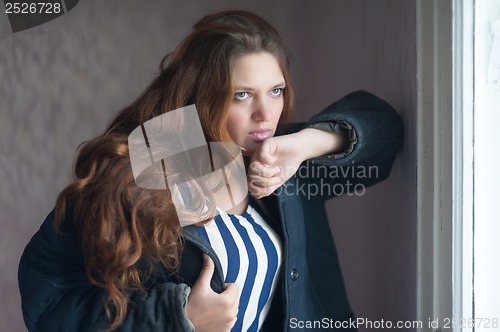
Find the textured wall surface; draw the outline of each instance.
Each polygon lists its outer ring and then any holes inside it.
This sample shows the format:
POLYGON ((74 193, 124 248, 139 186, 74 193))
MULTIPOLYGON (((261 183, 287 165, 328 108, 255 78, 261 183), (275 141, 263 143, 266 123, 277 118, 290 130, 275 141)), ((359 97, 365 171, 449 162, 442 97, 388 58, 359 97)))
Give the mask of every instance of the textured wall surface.
POLYGON ((362 197, 343 197, 328 202, 332 229, 337 244, 352 305, 359 317, 392 320, 415 319, 416 206, 415 201, 415 1, 381 0, 330 1, 318 0, 306 4, 302 1, 253 1, 251 5, 243 1, 149 1, 146 8, 143 1, 88 1, 80 2, 73 10, 53 21, 32 29, 12 34, 5 14, 0 14, 0 175, 0 268, 2 272, 0 286, 0 331, 25 331, 20 310, 20 301, 17 286, 17 264, 24 247, 52 207, 58 193, 70 181, 73 156, 79 144, 101 132, 114 113, 132 101, 148 84, 156 72, 159 61, 166 52, 171 51, 201 15, 223 8, 250 9, 263 16, 281 30, 292 51, 295 81, 298 92, 298 119, 305 119, 352 90, 363 89, 374 92, 391 103, 402 114, 406 127, 406 143, 397 160, 391 178, 368 190, 362 197))
POLYGON ((308 27, 293 26, 293 41, 296 71, 295 79, 299 90, 299 109, 314 112, 326 106, 333 100, 353 90, 363 89, 374 93, 392 104, 402 116, 405 128, 405 143, 394 165, 390 178, 366 190, 362 197, 344 196, 328 201, 328 208, 331 226, 339 254, 348 292, 354 311, 360 317, 372 320, 415 320, 416 304, 416 239, 417 230, 416 203, 416 33, 415 25, 416 13, 415 1, 373 1, 355 0, 351 1, 317 1, 315 6, 300 10, 300 4, 296 8, 296 21, 308 27))

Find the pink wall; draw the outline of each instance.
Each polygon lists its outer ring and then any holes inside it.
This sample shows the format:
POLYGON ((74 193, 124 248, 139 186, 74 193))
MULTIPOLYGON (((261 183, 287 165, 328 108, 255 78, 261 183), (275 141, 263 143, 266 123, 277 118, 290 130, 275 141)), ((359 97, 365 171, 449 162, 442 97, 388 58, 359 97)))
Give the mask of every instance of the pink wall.
POLYGON ((354 310, 358 317, 374 320, 416 320, 416 237, 417 231, 416 204, 416 54, 415 1, 370 1, 356 0, 351 1, 316 1, 314 6, 303 8, 299 5, 293 8, 297 24, 291 27, 291 45, 294 50, 295 81, 299 92, 299 110, 312 114, 348 92, 360 89, 370 91, 392 104, 402 116, 405 127, 405 143, 396 160, 390 178, 366 191, 364 196, 340 197, 327 202, 332 231, 338 248, 349 296, 354 310))
POLYGON ((358 316, 376 320, 406 320, 415 318, 416 252, 415 93, 415 2, 392 0, 312 1, 252 1, 190 1, 181 3, 172 1, 155 1, 155 6, 145 7, 142 2, 82 1, 69 13, 45 25, 12 35, 5 16, 0 15, 0 149, 3 155, 0 161, 0 203, 2 231, 0 237, 1 298, 0 331, 25 331, 20 311, 20 301, 17 288, 17 265, 23 248, 53 206, 57 193, 69 182, 72 157, 78 144, 100 132, 115 112, 136 97, 151 79, 163 54, 172 49, 200 15, 222 8, 245 8, 261 14, 281 30, 292 50, 295 82, 298 90, 299 119, 306 119, 348 92, 359 89, 371 91, 390 102, 402 115, 406 128, 406 143, 397 160, 390 178, 368 190, 363 197, 337 198, 328 203, 332 229, 338 248, 352 305, 358 316))

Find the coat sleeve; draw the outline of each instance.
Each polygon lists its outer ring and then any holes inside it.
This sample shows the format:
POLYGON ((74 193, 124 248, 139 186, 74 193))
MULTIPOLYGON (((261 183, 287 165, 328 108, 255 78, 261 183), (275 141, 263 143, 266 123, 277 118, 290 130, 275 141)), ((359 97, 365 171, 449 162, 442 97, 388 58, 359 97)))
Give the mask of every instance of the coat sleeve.
MULTIPOLYGON (((73 225, 65 219, 61 226, 62 233, 56 232, 53 225, 54 215, 52 211, 26 247, 20 261, 18 277, 24 321, 29 331, 104 331, 107 327, 108 323, 104 313, 104 303, 108 294, 102 289, 88 283, 85 273, 83 256, 73 225)), ((195 331, 185 314, 185 307, 190 289, 188 285, 169 282, 158 283, 148 291, 134 292, 130 293, 127 317, 117 331, 195 331)))
MULTIPOLYGON (((309 182, 319 182, 318 178, 328 181, 332 185, 343 186, 345 190, 335 190, 338 192, 346 192, 355 185, 370 186, 388 177, 396 155, 403 142, 403 126, 401 118, 391 105, 371 93, 364 91, 356 91, 333 103, 320 113, 312 118, 305 127, 342 133, 347 137, 349 141, 345 150, 339 153, 319 157, 306 161, 304 166, 315 168, 315 173, 309 172, 308 175, 315 175, 313 179, 308 179, 309 182)), ((338 196, 334 193, 326 196, 338 196)))

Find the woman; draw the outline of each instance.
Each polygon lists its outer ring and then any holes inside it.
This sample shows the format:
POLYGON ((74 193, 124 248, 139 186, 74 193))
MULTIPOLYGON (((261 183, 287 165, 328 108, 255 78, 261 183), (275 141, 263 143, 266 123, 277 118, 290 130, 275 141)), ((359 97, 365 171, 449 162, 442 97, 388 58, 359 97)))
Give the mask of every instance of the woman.
POLYGON ((203 17, 174 52, 163 59, 158 76, 134 103, 120 112, 103 134, 86 143, 80 151, 75 166, 75 180, 59 194, 55 207, 26 248, 19 266, 19 281, 25 323, 30 331, 89 331, 100 330, 141 331, 274 331, 301 328, 313 329, 325 326, 309 325, 326 317, 336 327, 356 329, 346 323, 353 317, 345 292, 341 274, 324 207, 324 199, 339 193, 332 190, 319 195, 304 192, 302 185, 339 185, 346 189, 353 184, 369 185, 387 177, 401 140, 401 122, 395 111, 385 102, 366 92, 354 93, 331 105, 299 131, 275 137, 277 128, 284 128, 294 109, 294 95, 289 72, 289 59, 284 45, 276 30, 258 16, 245 11, 226 11, 203 17), (137 185, 131 167, 128 138, 132 131, 146 122, 165 113, 191 104, 195 104, 205 137, 208 142, 233 142, 243 150, 248 177, 248 190, 254 197, 247 197, 230 211, 223 211, 213 220, 200 220, 194 225, 181 227, 170 190, 144 189, 137 185), (321 167, 339 167, 354 164, 360 167, 377 166, 377 177, 357 177, 354 173, 338 177, 293 176, 301 164, 309 169, 321 167))

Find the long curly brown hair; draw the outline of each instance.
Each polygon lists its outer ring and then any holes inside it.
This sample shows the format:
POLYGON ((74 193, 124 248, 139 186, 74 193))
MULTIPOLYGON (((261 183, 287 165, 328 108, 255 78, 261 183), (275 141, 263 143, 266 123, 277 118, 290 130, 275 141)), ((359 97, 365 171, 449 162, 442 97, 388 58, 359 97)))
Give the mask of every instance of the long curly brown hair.
POLYGON ((168 190, 152 190, 138 187, 134 181, 128 150, 128 136, 137 127, 156 116, 195 103, 207 141, 231 141, 226 126, 229 106, 234 94, 231 78, 232 65, 237 57, 256 52, 267 52, 275 56, 278 61, 287 84, 284 93, 284 109, 279 124, 286 123, 294 109, 294 95, 289 72, 290 60, 285 46, 277 31, 259 16, 246 11, 225 11, 203 17, 173 52, 165 56, 161 62, 159 74, 138 98, 129 106, 120 111, 108 126, 103 134, 83 144, 79 151, 74 168, 74 181, 63 190, 57 198, 55 226, 59 227, 64 216, 66 208, 72 207, 74 220, 86 261, 86 274, 90 283, 106 290, 109 295, 105 305, 110 331, 116 329, 127 316, 127 291, 141 290, 146 277, 138 266, 139 260, 150 262, 150 269, 155 268, 153 262, 159 262, 169 271, 175 272, 179 264, 182 247, 182 231, 168 190))

